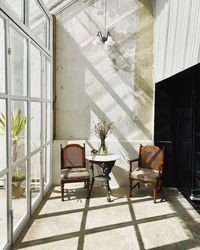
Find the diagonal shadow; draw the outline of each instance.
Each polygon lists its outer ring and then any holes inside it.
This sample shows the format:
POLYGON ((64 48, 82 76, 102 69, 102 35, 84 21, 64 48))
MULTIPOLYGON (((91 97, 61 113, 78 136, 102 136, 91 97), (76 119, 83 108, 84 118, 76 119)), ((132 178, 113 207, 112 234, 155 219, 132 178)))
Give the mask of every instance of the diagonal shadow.
MULTIPOLYGON (((82 60, 81 60, 84 65, 84 67, 86 67, 88 71, 92 73, 95 77, 107 91, 112 97, 115 101, 123 110, 128 116, 128 117, 132 117, 132 115, 133 111, 127 106, 123 100, 114 90, 108 83, 94 67, 88 60, 84 55, 80 47, 74 39, 74 38, 70 36, 70 39, 72 43, 73 41, 73 46, 79 53, 82 60)), ((136 125, 144 134, 146 136, 148 140, 152 140, 152 136, 151 133, 146 127, 140 119, 134 121, 136 125)), ((64 35, 67 31, 62 27, 59 28, 62 28, 62 34, 64 37, 64 35)), ((86 96, 88 96, 86 92, 86 96)))
MULTIPOLYGON (((77 250, 84 250, 84 241, 86 235, 91 235, 96 233, 105 232, 109 232, 111 230, 133 226, 135 230, 137 239, 140 249, 146 249, 142 237, 145 237, 145 235, 141 235, 138 225, 150 222, 161 221, 171 218, 175 218, 179 217, 183 219, 186 215, 188 218, 186 225, 188 229, 194 231, 194 225, 196 225, 195 231, 196 229, 197 234, 193 234, 194 238, 191 239, 178 241, 174 243, 168 244, 164 244, 158 247, 152 248, 150 250, 159 249, 163 250, 172 249, 190 249, 198 246, 198 235, 200 225, 197 225, 190 215, 175 197, 175 203, 171 203, 171 205, 174 209, 174 212, 169 213, 161 215, 154 216, 146 218, 136 219, 136 217, 133 208, 133 203, 141 202, 150 199, 145 197, 144 200, 132 200, 126 195, 127 201, 116 203, 100 205, 100 206, 89 207, 90 201, 91 200, 87 200, 83 209, 76 209, 74 212, 80 211, 84 213, 82 213, 82 219, 81 223, 80 230, 78 231, 47 237, 42 238, 34 240, 23 242, 19 244, 17 249, 34 246, 45 245, 43 244, 74 238, 78 238, 78 245, 77 250), (130 214, 131 216, 131 220, 108 225, 102 226, 86 229, 86 224, 88 212, 91 210, 99 209, 103 209, 107 207, 115 207, 123 205, 128 205, 130 214), (181 210, 181 213, 176 212, 181 210)), ((62 214, 66 212, 72 213, 73 209, 69 211, 62 211, 62 214)), ((47 200, 42 204, 42 208, 47 201, 47 200)), ((47 199, 49 198, 50 192, 48 193, 47 199)), ((51 212, 50 216, 54 216, 51 212)), ((42 209, 40 208, 37 213, 42 209)), ((36 215, 36 220, 38 217, 36 215)), ((44 216, 40 218, 45 218, 44 216)), ((60 212, 57 213, 60 215, 60 212)))

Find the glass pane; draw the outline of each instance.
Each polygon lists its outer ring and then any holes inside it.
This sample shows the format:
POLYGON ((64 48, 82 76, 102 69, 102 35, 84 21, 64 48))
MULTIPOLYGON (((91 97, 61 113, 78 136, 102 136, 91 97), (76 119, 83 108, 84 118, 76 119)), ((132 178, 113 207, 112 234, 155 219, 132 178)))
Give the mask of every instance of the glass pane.
POLYGON ((31 149, 32 151, 41 146, 41 103, 37 102, 31 102, 31 149))
POLYGON ((61 0, 43 0, 44 4, 46 5, 48 9, 53 8, 51 7, 55 6, 61 2, 61 0))
POLYGON ((50 103, 46 103, 42 105, 44 105, 43 113, 44 111, 43 117, 44 121, 43 126, 43 136, 44 140, 43 143, 45 143, 49 141, 50 139, 51 132, 50 128, 51 130, 50 117, 50 103))
POLYGON ((4 20, 3 20, 0 18, 0 48, 1 48, 0 51, 0 92, 5 92, 5 27, 4 20))
POLYGON ((47 45, 47 30, 49 19, 44 12, 41 7, 37 2, 36 0, 30 0, 30 18, 29 22, 30 24, 30 28, 33 32, 41 41, 46 47, 47 45))
POLYGON ((42 87, 43 89, 43 98, 48 99, 50 99, 50 95, 51 79, 51 65, 48 59, 45 56, 44 63, 44 78, 42 87))
POLYGON ((51 120, 50 117, 51 119, 50 114, 51 114, 50 111, 50 103, 47 103, 47 141, 51 140, 50 139, 51 131, 51 120))
POLYGON ((43 122, 44 120, 43 125, 43 143, 46 143, 47 139, 47 104, 45 103, 43 103, 43 108, 44 106, 43 111, 43 122))
POLYGON ((31 43, 31 95, 32 97, 36 97, 41 98, 41 54, 39 50, 34 46, 31 43))
POLYGON ((13 29, 11 28, 10 32, 11 42, 11 50, 12 48, 11 55, 11 94, 14 95, 19 95, 23 96, 27 95, 27 43, 26 39, 13 29))
POLYGON ((0 99, 0 163, 1 161, 0 167, 0 171, 6 168, 6 156, 7 152, 6 147, 6 101, 2 99, 0 99))
POLYGON ((47 99, 50 99, 51 97, 51 64, 49 60, 47 60, 47 99))
POLYGON ((1 222, 0 231, 0 249, 3 249, 3 246, 6 244, 7 240, 7 197, 6 188, 7 190, 6 176, 4 176, 0 178, 0 211, 0 224, 1 222))
POLYGON ((38 197, 40 193, 41 182, 40 181, 40 172, 41 160, 41 156, 40 158, 41 153, 39 152, 31 158, 31 195, 32 205, 35 202, 38 197))
POLYGON ((27 162, 24 162, 19 165, 12 170, 12 204, 14 219, 13 221, 14 225, 14 230, 27 213, 27 196, 26 191, 27 193, 26 182, 26 174, 27 162))
POLYGON ((24 21, 21 19, 23 19, 22 10, 22 0, 5 0, 5 1, 14 12, 15 10, 15 12, 20 19, 20 20, 24 21))
POLYGON ((45 186, 49 183, 50 179, 50 145, 49 145, 45 148, 44 161, 44 169, 43 167, 44 173, 44 186, 45 186))
POLYGON ((12 158, 12 162, 14 162, 19 159, 23 157, 27 154, 27 102, 23 101, 11 101, 11 129, 12 139, 11 144, 12 152, 11 150, 12 158))

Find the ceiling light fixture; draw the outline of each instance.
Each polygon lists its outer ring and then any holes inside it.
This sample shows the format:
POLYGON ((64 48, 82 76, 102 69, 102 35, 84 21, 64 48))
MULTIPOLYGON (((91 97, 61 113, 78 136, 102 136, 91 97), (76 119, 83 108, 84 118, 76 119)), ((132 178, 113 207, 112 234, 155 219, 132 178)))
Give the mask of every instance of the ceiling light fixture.
POLYGON ((104 30, 105 35, 103 35, 101 31, 98 31, 98 32, 94 41, 93 42, 94 45, 102 44, 103 43, 107 46, 112 46, 116 43, 115 42, 112 38, 111 33, 110 35, 110 31, 107 31, 106 24, 107 4, 106 0, 104 0, 104 16, 105 32, 104 30))

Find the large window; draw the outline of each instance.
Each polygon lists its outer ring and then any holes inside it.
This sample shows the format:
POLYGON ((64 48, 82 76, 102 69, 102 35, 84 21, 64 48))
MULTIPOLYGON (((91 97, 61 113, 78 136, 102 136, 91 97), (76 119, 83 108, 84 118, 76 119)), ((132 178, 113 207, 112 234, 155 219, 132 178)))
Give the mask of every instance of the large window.
POLYGON ((45 46, 47 46, 48 28, 49 23, 49 19, 45 13, 43 11, 40 4, 39 4, 37 0, 30 0, 30 13, 29 26, 30 28, 33 32, 40 40, 45 46))
POLYGON ((13 28, 11 28, 10 31, 10 45, 12 50, 11 57, 11 94, 14 95, 23 96, 27 96, 27 39, 26 39, 18 32, 13 28))
POLYGON ((0 33, 1 31, 0 40, 0 49, 1 47, 0 52, 0 92, 5 92, 5 22, 1 17, 0 20, 0 33))
POLYGON ((15 238, 16 233, 19 233, 23 228, 33 212, 40 202, 43 196, 50 186, 51 182, 51 162, 52 128, 51 124, 52 118, 52 52, 46 47, 50 41, 49 32, 49 28, 51 17, 45 13, 39 0, 23 0, 17 1, 0 0, 0 8, 5 8, 0 11, 0 119, 0 219, 1 223, 0 232, 0 249, 5 247, 10 247, 11 243, 15 238), (29 20, 29 28, 24 29, 20 22, 26 24, 27 17, 29 20), (30 12, 26 5, 28 3, 34 5, 30 12), (10 20, 9 14, 15 13, 10 20))
POLYGON ((8 11, 8 16, 9 14, 12 18, 16 19, 17 23, 21 22, 22 23, 29 27, 30 31, 34 38, 38 42, 39 42, 50 51, 50 27, 51 17, 41 0, 0 0, 0 4, 4 5, 6 9, 3 11, 8 11))
POLYGON ((4 0, 9 7, 11 8, 14 13, 15 11, 16 16, 21 20, 23 21, 23 1, 21 0, 4 0))

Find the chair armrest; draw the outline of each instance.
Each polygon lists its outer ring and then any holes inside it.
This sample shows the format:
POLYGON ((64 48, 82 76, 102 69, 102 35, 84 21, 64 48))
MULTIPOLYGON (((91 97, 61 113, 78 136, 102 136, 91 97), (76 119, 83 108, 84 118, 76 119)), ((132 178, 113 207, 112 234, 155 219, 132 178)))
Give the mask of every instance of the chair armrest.
POLYGON ((139 159, 138 157, 137 159, 129 160, 128 161, 130 164, 130 172, 132 172, 132 163, 140 160, 139 159))
POLYGON ((128 160, 129 163, 131 163, 139 160, 139 158, 131 160, 128 160))
POLYGON ((161 173, 162 176, 164 163, 161 163, 159 164, 158 165, 159 171, 158 169, 159 173, 159 177, 161 173))

